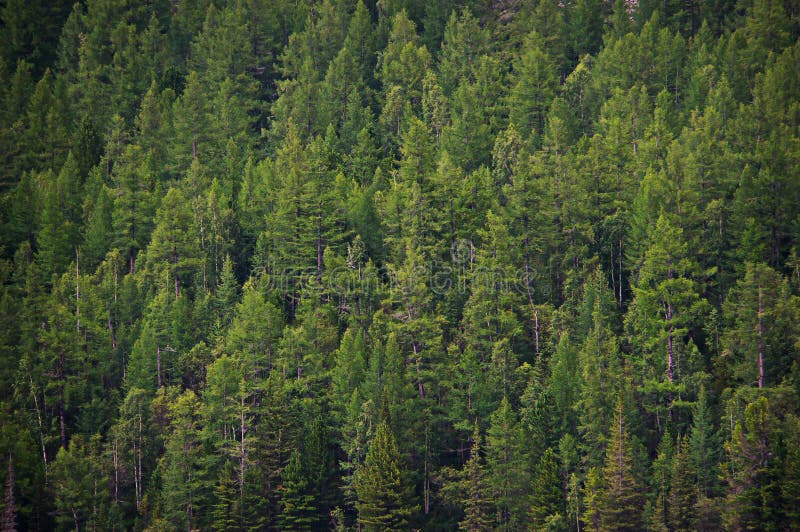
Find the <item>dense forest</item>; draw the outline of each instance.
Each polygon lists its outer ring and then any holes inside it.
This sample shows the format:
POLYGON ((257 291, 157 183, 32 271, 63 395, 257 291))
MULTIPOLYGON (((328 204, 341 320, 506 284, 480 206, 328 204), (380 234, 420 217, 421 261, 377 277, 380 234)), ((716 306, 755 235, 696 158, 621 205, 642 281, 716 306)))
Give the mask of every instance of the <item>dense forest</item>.
POLYGON ((799 530, 800 514, 800 3, 796 0, 377 0, 101 0, 32 2, 7 0, 0 3, 0 526, 1 530, 392 530, 799 530))

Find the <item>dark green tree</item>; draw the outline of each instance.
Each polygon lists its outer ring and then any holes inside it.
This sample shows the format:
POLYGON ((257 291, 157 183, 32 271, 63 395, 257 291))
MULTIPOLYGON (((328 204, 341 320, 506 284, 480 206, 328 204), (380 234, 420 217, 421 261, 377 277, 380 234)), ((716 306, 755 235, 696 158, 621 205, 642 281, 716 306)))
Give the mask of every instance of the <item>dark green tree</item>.
POLYGON ((406 471, 393 434, 387 423, 383 420, 377 426, 364 461, 357 473, 354 486, 357 496, 358 521, 365 530, 401 530, 407 527, 414 511, 414 505, 406 471))
POLYGON ((599 500, 600 528, 607 530, 636 530, 641 529, 641 510, 643 506, 643 496, 638 483, 633 474, 633 455, 627 427, 623 416, 622 403, 618 402, 613 421, 609 429, 609 438, 606 449, 606 457, 602 472, 603 478, 603 487, 599 500))
POLYGON ((544 528, 550 519, 557 514, 564 515, 564 508, 563 489, 560 468, 553 451, 549 448, 544 452, 533 473, 530 515, 534 528, 544 528))

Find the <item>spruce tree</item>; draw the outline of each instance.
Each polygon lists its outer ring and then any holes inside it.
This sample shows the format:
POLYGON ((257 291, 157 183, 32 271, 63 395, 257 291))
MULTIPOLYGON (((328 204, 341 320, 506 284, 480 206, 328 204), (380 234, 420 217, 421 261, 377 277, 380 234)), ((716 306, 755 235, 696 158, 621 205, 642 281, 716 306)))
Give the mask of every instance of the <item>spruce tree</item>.
POLYGON ((643 506, 643 498, 641 489, 633 474, 633 457, 629 435, 623 416, 622 403, 618 402, 613 422, 609 428, 609 438, 606 449, 606 457, 602 472, 603 486, 599 502, 600 527, 605 530, 634 531, 642 528, 641 513, 643 506))
POLYGON ((671 531, 693 530, 695 519, 695 507, 698 491, 694 480, 695 476, 693 470, 688 439, 680 436, 677 439, 671 468, 670 489, 668 511, 668 520, 671 531))
POLYGON ((479 428, 476 422, 472 438, 473 442, 470 452, 470 457, 464 467, 464 481, 466 485, 465 496, 463 500, 464 518, 459 523, 459 529, 471 532, 476 532, 487 529, 491 525, 486 489, 486 474, 484 462, 481 453, 481 438, 479 428))
POLYGON ((386 422, 382 421, 378 425, 363 463, 356 474, 355 487, 357 498, 358 521, 363 529, 371 531, 376 530, 403 530, 407 528, 414 509, 408 477, 391 430, 386 422))
POLYGON ((563 483, 558 462, 552 449, 548 448, 542 456, 534 471, 532 482, 532 491, 530 515, 534 529, 540 529, 544 528, 549 519, 558 514, 564 515, 563 483))

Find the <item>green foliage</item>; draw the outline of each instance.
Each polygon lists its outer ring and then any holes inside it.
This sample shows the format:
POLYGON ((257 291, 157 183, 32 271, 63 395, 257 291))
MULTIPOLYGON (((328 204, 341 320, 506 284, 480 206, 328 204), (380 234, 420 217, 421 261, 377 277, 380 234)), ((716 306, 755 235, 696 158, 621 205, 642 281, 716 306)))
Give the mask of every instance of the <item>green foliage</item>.
POLYGON ((558 464, 555 459, 555 455, 551 449, 546 449, 535 469, 532 480, 532 498, 530 514, 534 528, 545 528, 547 523, 556 515, 563 515, 563 501, 561 476, 558 464))
POLYGON ((600 528, 610 530, 636 530, 641 528, 641 510, 643 506, 643 497, 638 483, 633 474, 633 456, 627 428, 623 418, 621 401, 617 407, 612 424, 609 429, 609 439, 607 444, 605 461, 602 472, 603 480, 603 487, 598 503, 600 518, 600 528))
POLYGON ((406 472, 393 435, 387 423, 381 421, 376 429, 362 466, 356 474, 355 489, 358 498, 356 504, 358 512, 358 521, 363 528, 369 530, 399 530, 407 527, 414 508, 410 491, 406 482, 406 472))
POLYGON ((35 2, 7 1, 0 8, 0 261, 0 529, 81 529, 520 529, 797 530, 800 268, 798 235, 800 195, 800 15, 795 2, 714 0, 569 1, 305 0, 35 2))

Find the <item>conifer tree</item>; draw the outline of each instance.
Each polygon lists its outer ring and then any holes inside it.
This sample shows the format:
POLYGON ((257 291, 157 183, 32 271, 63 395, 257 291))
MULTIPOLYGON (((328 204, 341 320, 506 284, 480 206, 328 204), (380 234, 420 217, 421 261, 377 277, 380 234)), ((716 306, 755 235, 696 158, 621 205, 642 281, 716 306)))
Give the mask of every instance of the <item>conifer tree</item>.
POLYGON ((522 52, 517 63, 514 68, 515 78, 515 83, 509 95, 510 120, 525 141, 532 142, 534 146, 539 146, 544 131, 547 109, 545 102, 549 102, 554 95, 557 81, 557 72, 552 60, 543 49, 544 44, 540 35, 533 30, 523 42, 522 52))
POLYGON ((530 506, 528 496, 530 492, 529 461, 524 440, 524 433, 508 400, 505 396, 497 409, 491 416, 486 438, 487 483, 490 503, 494 514, 494 526, 503 529, 514 529, 524 522, 530 506))
POLYGON ((544 528, 549 519, 558 514, 563 515, 563 493, 560 469, 552 449, 548 448, 542 456, 534 471, 532 482, 532 493, 530 514, 534 528, 544 528))
POLYGON ((301 461, 300 452, 294 451, 291 456, 288 463, 281 473, 281 512, 278 518, 278 522, 283 529, 302 530, 310 530, 312 525, 315 521, 314 516, 314 498, 310 491, 309 481, 305 476, 306 472, 301 461))
POLYGON ((600 517, 601 515, 600 506, 602 491, 602 478, 600 473, 596 467, 591 467, 587 473, 583 488, 583 497, 585 510, 580 517, 581 521, 588 530, 597 531, 601 530, 600 525, 600 517))
POLYGON ((713 424, 711 411, 709 407, 707 394, 705 388, 701 386, 694 409, 691 433, 684 445, 688 445, 692 467, 696 475, 698 489, 702 496, 707 497, 714 495, 717 484, 717 464, 721 445, 713 424))
POLYGON ((393 434, 387 423, 383 420, 377 426, 365 458, 364 462, 356 474, 355 489, 358 498, 356 504, 358 512, 358 521, 365 530, 401 530, 407 528, 414 509, 407 474, 393 434))
POLYGON ((643 497, 638 483, 633 475, 633 456, 627 427, 623 418, 622 403, 618 402, 613 421, 609 429, 609 438, 606 449, 606 457, 602 472, 603 480, 603 487, 599 501, 600 527, 605 530, 621 530, 633 531, 641 528, 641 510, 643 506, 643 497))
POLYGON ((690 450, 687 439, 680 436, 677 439, 675 451, 672 462, 668 512, 670 530, 693 530, 695 519, 694 511, 698 492, 694 481, 695 475, 692 467, 690 450))
POLYGON ((481 531, 489 527, 491 523, 486 490, 486 474, 484 462, 481 453, 481 436, 477 422, 472 437, 473 441, 469 459, 464 467, 464 481, 466 485, 465 496, 462 503, 464 508, 464 519, 459 522, 459 529, 471 532, 481 531))
POLYGON ((776 500, 778 493, 775 468, 777 464, 773 461, 775 432, 775 418, 769 410, 770 406, 766 397, 760 397, 745 407, 743 421, 736 421, 729 441, 724 442, 728 460, 723 469, 728 486, 726 510, 725 515, 726 526, 743 529, 760 527, 767 523, 775 523, 774 513, 777 507, 776 500))

